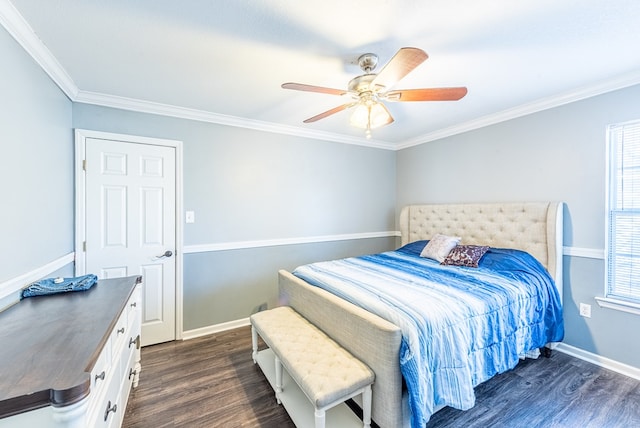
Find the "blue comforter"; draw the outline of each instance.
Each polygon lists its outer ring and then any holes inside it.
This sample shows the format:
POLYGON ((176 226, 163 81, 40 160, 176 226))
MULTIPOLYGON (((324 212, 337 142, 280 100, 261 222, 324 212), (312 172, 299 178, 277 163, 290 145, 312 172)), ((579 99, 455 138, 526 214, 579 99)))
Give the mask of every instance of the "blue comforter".
POLYGON ((390 321, 402 329, 400 368, 408 390, 412 427, 424 427, 437 406, 444 405, 465 410, 475 405, 474 387, 495 375, 515 367, 520 357, 529 351, 563 339, 564 331, 560 298, 552 279, 544 267, 533 256, 518 250, 491 248, 481 260, 478 268, 443 266, 434 260, 418 257, 427 241, 419 241, 390 252, 299 266, 293 273, 313 285, 321 287, 390 321))

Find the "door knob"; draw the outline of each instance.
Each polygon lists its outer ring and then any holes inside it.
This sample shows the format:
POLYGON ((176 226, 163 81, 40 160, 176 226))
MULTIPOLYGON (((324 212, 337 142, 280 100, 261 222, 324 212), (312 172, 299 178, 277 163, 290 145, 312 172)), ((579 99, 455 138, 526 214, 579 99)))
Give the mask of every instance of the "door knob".
POLYGON ((168 250, 166 252, 159 256, 157 256, 158 259, 163 258, 168 258, 172 256, 173 255, 172 251, 168 250))

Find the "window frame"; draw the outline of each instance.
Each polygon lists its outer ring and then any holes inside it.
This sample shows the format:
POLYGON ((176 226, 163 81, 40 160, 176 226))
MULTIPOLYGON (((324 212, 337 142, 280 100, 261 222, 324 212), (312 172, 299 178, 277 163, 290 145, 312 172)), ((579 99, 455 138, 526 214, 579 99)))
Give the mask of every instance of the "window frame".
MULTIPOLYGON (((604 297, 595 297, 600 306, 619 310, 640 315, 640 290, 637 291, 637 295, 624 295, 616 294, 614 284, 611 283, 612 277, 610 274, 614 262, 612 260, 613 248, 612 235, 614 232, 612 226, 612 219, 616 212, 622 211, 615 206, 615 201, 612 200, 615 192, 620 190, 612 186, 617 186, 617 171, 619 167, 616 154, 617 142, 614 138, 615 131, 630 126, 634 126, 638 128, 638 132, 640 132, 640 119, 608 125, 606 132, 606 174, 605 197, 605 248, 604 255, 605 267, 604 272, 605 276, 604 281, 604 297)), ((640 217, 640 208, 632 215, 640 217)))

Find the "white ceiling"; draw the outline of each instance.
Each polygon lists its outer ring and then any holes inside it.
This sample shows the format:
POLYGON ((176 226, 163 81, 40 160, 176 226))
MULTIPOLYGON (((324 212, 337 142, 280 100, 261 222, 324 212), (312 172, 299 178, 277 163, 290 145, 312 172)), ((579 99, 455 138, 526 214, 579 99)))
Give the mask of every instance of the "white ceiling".
POLYGON ((0 22, 33 53, 74 101, 133 108, 235 125, 334 140, 393 147, 407 146, 640 82, 640 0, 309 0, 0 0, 0 22), (400 47, 421 47, 430 58, 402 80, 394 89, 452 86, 467 86, 468 96, 457 102, 386 103, 396 122, 373 132, 371 143, 364 140, 364 131, 350 126, 348 110, 307 125, 301 121, 345 102, 340 96, 281 89, 283 82, 296 82, 342 89, 358 74, 357 57, 366 52, 376 53, 384 65, 400 47))

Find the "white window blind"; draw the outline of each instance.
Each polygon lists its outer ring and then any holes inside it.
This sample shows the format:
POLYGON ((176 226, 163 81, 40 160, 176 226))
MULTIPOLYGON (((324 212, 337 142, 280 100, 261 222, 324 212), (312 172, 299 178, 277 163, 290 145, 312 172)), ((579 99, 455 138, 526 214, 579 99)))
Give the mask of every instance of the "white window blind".
POLYGON ((607 297, 626 300, 633 302, 640 302, 640 121, 609 126, 609 162, 608 187, 609 191, 608 212, 607 297))

